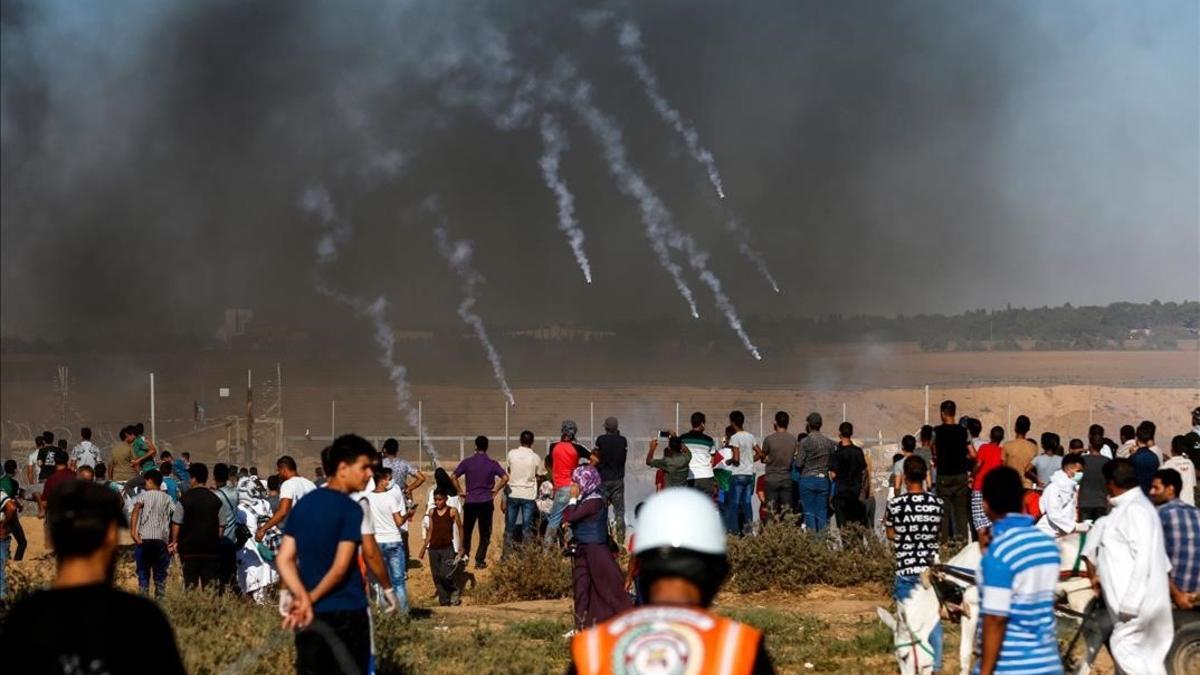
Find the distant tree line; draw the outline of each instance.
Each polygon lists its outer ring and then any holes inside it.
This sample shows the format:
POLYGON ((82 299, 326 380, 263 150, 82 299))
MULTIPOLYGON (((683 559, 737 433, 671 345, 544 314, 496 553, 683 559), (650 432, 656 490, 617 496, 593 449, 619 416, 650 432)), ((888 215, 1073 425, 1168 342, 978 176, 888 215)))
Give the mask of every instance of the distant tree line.
MULTIPOLYGON (((1147 303, 1115 303, 1105 306, 1071 306, 975 310, 955 315, 933 314, 882 316, 830 314, 819 316, 754 316, 745 318, 746 329, 758 346, 781 350, 797 344, 914 343, 926 351, 1149 349, 1177 349, 1179 340, 1196 340, 1200 335, 1200 301, 1166 302, 1154 301, 1147 303)), ((586 351, 621 353, 663 346, 679 351, 703 353, 740 348, 725 322, 715 311, 698 321, 676 316, 645 319, 596 320, 571 324, 575 328, 603 332, 606 338, 588 343, 586 351)), ((228 349, 213 337, 186 334, 166 335, 147 334, 80 337, 67 332, 59 340, 28 340, 0 335, 0 350, 7 353, 162 352, 228 349)), ((325 331, 300 326, 291 334, 249 335, 232 346, 234 350, 302 351, 316 347, 337 352, 343 345, 351 354, 371 343, 368 328, 347 333, 343 324, 330 324, 325 331)), ((397 325, 398 330, 430 330, 433 338, 425 343, 403 343, 400 348, 404 353, 443 352, 448 348, 473 353, 473 338, 460 323, 440 326, 397 325)), ((540 325, 491 322, 488 330, 500 345, 538 344, 543 349, 580 350, 583 340, 564 339, 551 342, 529 336, 540 325)))

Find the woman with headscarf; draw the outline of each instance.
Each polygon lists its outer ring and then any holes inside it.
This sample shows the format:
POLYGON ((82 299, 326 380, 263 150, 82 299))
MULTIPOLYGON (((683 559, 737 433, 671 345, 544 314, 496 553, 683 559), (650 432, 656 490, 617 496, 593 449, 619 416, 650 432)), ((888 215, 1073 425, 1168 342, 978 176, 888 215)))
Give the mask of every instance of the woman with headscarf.
POLYGON ((573 581, 576 629, 581 630, 605 621, 631 606, 630 598, 625 590, 624 577, 609 546, 605 501, 599 491, 601 479, 597 469, 589 464, 573 469, 569 501, 563 512, 564 523, 571 528, 574 546, 572 577, 573 581))
MULTIPOLYGON (((276 527, 271 527, 260 543, 251 535, 236 552, 237 568, 236 579, 243 594, 251 597, 259 604, 265 603, 267 590, 278 582, 279 578, 273 562, 278 545, 282 538, 282 532, 276 527)), ((252 534, 271 518, 272 511, 260 484, 256 478, 246 476, 239 479, 237 485, 238 496, 237 517, 240 524, 245 525, 252 534)))

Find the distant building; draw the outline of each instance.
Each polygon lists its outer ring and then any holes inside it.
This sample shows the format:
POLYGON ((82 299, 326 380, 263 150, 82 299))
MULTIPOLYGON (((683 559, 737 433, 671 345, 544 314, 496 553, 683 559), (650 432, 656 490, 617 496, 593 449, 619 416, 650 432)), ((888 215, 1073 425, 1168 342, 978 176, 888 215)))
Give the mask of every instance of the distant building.
POLYGON ((224 320, 221 326, 217 329, 216 334, 217 339, 223 342, 228 346, 232 344, 234 338, 247 335, 247 329, 253 318, 253 311, 249 309, 227 308, 224 313, 224 320))

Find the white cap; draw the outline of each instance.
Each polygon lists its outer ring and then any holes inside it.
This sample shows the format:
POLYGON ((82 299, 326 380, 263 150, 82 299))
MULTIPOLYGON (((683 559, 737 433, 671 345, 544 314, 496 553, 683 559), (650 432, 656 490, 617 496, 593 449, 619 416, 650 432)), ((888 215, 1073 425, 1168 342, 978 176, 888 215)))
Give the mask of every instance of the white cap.
POLYGON ((649 498, 643 505, 637 518, 634 554, 665 547, 686 549, 705 554, 724 554, 726 550, 726 533, 719 514, 712 500, 696 489, 679 487, 665 489, 649 498))

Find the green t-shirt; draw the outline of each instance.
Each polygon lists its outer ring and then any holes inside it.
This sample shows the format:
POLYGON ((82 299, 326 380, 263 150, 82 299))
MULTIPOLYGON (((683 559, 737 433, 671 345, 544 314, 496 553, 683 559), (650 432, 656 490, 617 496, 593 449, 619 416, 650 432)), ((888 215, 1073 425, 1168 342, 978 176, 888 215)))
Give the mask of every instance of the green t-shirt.
MULTIPOLYGON (((139 458, 149 453, 149 446, 144 437, 139 436, 132 442, 132 450, 134 459, 139 458)), ((156 468, 156 466, 153 458, 150 458, 140 464, 140 470, 143 474, 156 468)))
POLYGON ((689 472, 689 467, 691 460, 691 452, 685 448, 677 455, 655 459, 651 461, 650 466, 664 471, 666 487, 679 487, 686 486, 689 472))
POLYGON ((0 476, 0 492, 3 492, 11 498, 17 498, 17 494, 18 486, 13 476, 8 475, 0 476))

